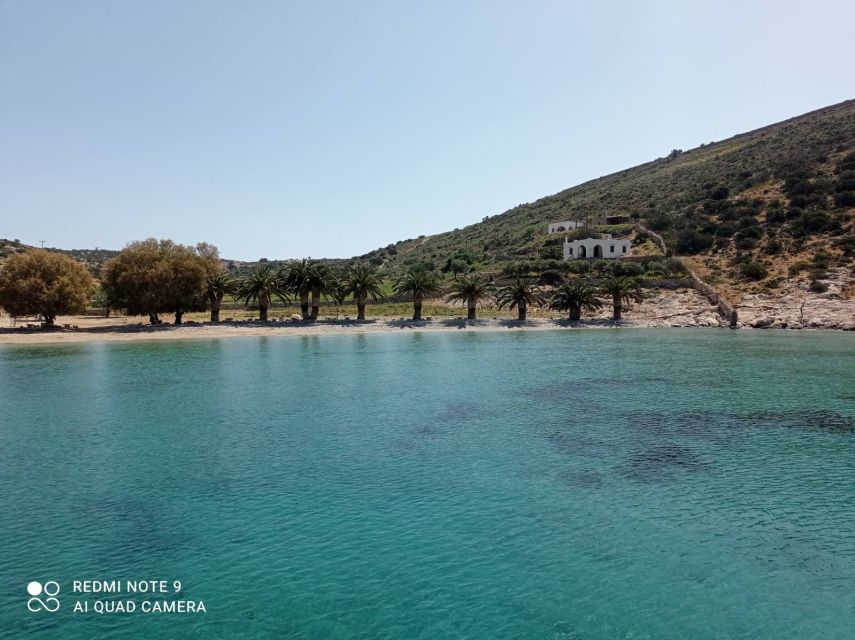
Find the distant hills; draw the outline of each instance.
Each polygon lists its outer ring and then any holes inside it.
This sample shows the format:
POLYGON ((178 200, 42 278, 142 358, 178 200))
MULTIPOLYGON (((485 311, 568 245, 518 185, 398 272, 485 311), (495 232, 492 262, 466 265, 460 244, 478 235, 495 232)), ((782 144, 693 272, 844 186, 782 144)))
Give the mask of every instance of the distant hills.
MULTIPOLYGON (((118 251, 114 250, 98 249, 60 249, 49 247, 44 248, 52 251, 56 251, 68 255, 85 264, 93 275, 98 276, 102 265, 113 256, 117 255, 118 251)), ((7 257, 13 254, 31 249, 36 247, 22 243, 17 239, 10 239, 0 238, 0 262, 7 257)))

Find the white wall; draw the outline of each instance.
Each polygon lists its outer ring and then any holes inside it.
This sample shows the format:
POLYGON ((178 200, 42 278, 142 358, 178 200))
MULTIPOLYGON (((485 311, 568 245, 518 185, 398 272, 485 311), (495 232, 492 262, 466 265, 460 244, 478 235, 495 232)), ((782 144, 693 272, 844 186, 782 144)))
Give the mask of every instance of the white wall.
POLYGON ((600 239, 592 238, 581 239, 570 242, 565 241, 564 246, 564 260, 581 259, 581 248, 585 249, 585 258, 610 259, 615 259, 631 255, 631 242, 627 240, 623 240, 611 238, 604 238, 600 239), (595 254, 596 247, 600 247, 602 254, 601 256, 595 254))
POLYGON ((584 226, 584 222, 580 221, 571 220, 567 221, 551 223, 548 226, 548 233, 559 233, 565 231, 571 231, 584 226))

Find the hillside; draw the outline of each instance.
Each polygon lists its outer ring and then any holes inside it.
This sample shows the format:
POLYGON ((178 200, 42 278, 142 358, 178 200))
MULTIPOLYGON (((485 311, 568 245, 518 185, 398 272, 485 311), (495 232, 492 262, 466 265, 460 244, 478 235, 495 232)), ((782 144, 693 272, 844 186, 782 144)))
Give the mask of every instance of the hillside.
MULTIPOLYGON (((54 251, 68 255, 85 264, 93 275, 97 277, 100 273, 101 268, 106 261, 118 254, 118 251, 102 249, 61 249, 50 247, 44 247, 50 251, 54 251)), ((35 248, 29 245, 22 243, 17 239, 10 239, 0 238, 0 262, 10 255, 35 248)))
MULTIPOLYGON (((625 215, 661 233, 677 255, 692 256, 693 265, 736 295, 775 287, 779 279, 798 272, 811 274, 812 282, 830 267, 851 265, 855 257, 853 213, 855 206, 855 99, 743 134, 687 151, 674 150, 666 157, 585 183, 451 232, 399 242, 361 256, 393 272, 421 262, 446 270, 464 263, 481 270, 498 270, 515 261, 534 261, 554 254, 548 247, 561 239, 546 234, 546 225, 553 221, 587 218, 593 225, 602 224, 608 215, 625 215)), ((631 227, 611 229, 595 226, 595 231, 629 231, 631 227)))

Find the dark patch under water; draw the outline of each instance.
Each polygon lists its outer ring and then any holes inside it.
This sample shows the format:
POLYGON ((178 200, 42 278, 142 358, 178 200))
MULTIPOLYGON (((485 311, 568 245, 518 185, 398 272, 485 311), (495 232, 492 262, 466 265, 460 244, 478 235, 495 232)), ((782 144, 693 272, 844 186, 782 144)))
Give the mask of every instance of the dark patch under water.
POLYGON ((677 471, 699 471, 707 469, 708 465, 702 458, 689 448, 670 443, 646 448, 631 455, 629 459, 619 467, 620 473, 628 477, 644 481, 654 481, 669 480, 677 471))
POLYGON ((766 428, 779 426, 809 430, 817 430, 835 433, 848 433, 855 432, 855 417, 849 416, 833 411, 820 409, 791 411, 773 410, 763 410, 746 413, 722 412, 698 410, 672 414, 656 411, 637 411, 626 414, 625 418, 628 424, 646 435, 661 437, 679 437, 700 438, 716 440, 723 438, 729 440, 746 433, 752 428, 761 427, 766 428))
POLYGON ((476 402, 467 400, 448 402, 445 406, 438 414, 437 418, 444 423, 449 423, 472 420, 488 416, 491 413, 482 405, 476 402))
POLYGON ((567 433, 556 432, 547 435, 547 440, 560 452, 565 454, 586 455, 600 455, 612 450, 615 446, 588 436, 583 436, 567 433))
POLYGON ((565 381, 539 386, 524 388, 521 393, 529 397, 544 400, 553 400, 589 396, 593 393, 601 393, 629 387, 635 388, 642 384, 666 382, 664 378, 649 377, 641 378, 625 378, 606 377, 602 378, 586 378, 565 381))
POLYGON ((568 471, 560 474, 560 479, 569 486, 577 488, 598 488, 602 486, 604 482, 602 474, 590 471, 568 471))
POLYGON ((844 415, 834 411, 826 410, 808 410, 786 411, 765 410, 749 413, 743 417, 747 420, 765 426, 782 426, 788 428, 794 428, 825 431, 831 433, 855 433, 855 417, 844 415))

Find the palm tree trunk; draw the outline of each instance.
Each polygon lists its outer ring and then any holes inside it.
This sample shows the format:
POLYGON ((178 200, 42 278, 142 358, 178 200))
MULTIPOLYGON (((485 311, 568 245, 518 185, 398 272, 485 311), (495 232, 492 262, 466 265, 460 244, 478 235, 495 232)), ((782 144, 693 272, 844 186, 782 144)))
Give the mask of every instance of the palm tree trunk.
POLYGON ((614 294, 613 299, 613 320, 618 321, 622 319, 622 300, 620 296, 614 294))
POLYGON ((218 323, 220 320, 220 308, 221 304, 219 300, 211 300, 211 307, 210 322, 214 323, 218 323))
POLYGON ((418 321, 422 320, 422 310, 423 302, 420 296, 414 296, 414 309, 413 320, 418 321))
POLYGON ((518 306, 518 321, 526 321, 527 317, 527 308, 525 303, 520 303, 518 306))
POLYGON ((260 304, 259 306, 260 316, 260 320, 263 322, 267 322, 268 318, 268 307, 265 303, 264 305, 260 304))
POLYGON ((476 320, 476 309, 475 305, 470 305, 469 307, 468 305, 468 310, 467 319, 470 320, 476 320))
POLYGON ((576 304, 570 306, 569 313, 569 317, 570 321, 579 321, 581 317, 581 305, 574 305, 576 304))
POLYGON ((319 313, 320 291, 313 291, 312 294, 311 310, 310 319, 314 321, 317 320, 319 313))
POLYGON ((358 309, 357 320, 360 321, 365 321, 365 300, 357 300, 357 311, 358 309))
POLYGON ((307 321, 310 317, 309 310, 309 296, 308 292, 303 292, 305 293, 301 293, 301 314, 303 319, 307 321))
POLYGON ((175 312, 175 317, 174 324, 177 325, 182 325, 183 311, 179 310, 175 312))

